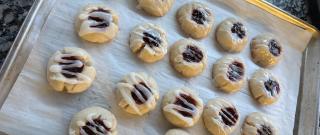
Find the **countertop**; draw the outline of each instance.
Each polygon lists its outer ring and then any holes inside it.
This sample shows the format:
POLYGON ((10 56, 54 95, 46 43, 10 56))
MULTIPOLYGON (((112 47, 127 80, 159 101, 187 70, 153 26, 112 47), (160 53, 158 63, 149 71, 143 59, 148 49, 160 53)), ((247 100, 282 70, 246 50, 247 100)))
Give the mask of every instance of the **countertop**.
MULTIPOLYGON (((13 41, 14 41, 15 37, 17 34, 22 23, 34 1, 35 0, 0 0, 0 68, 10 48, 13 41)), ((285 10, 302 19, 307 20, 308 20, 307 15, 308 8, 306 3, 305 0, 266 0, 269 2, 285 10)))

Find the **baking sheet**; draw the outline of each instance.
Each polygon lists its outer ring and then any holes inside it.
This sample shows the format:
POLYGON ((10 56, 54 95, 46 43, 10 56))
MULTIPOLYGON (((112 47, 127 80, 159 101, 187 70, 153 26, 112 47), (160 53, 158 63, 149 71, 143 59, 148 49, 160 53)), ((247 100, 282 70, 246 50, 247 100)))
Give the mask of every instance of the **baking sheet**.
MULTIPOLYGON (((169 44, 171 44, 185 36, 178 27, 175 18, 175 13, 181 5, 192 0, 176 0, 175 5, 165 17, 157 18, 151 17, 136 8, 136 1, 119 0, 115 1, 108 0, 68 1, 57 0, 55 7, 47 18, 34 48, 4 105, 0 113, 0 130, 13 135, 18 134, 27 134, 40 135, 44 134, 52 135, 67 134, 69 122, 75 113, 87 107, 96 105, 105 107, 114 113, 118 121, 119 135, 138 135, 145 134, 160 135, 173 126, 167 122, 161 113, 160 102, 155 110, 144 116, 140 117, 130 115, 122 111, 117 105, 114 92, 116 83, 125 75, 131 72, 143 71, 153 76, 159 85, 161 96, 171 89, 186 86, 195 90, 205 102, 209 99, 217 97, 224 97, 233 102, 240 112, 241 118, 240 125, 233 134, 239 134, 241 125, 246 115, 255 111, 264 112, 272 119, 277 127, 281 127, 280 134, 286 135, 293 133, 296 106, 300 80, 300 71, 303 51, 312 35, 308 32, 273 16, 243 1, 203 0, 214 11, 215 21, 213 32, 220 22, 228 17, 238 17, 243 19, 249 27, 249 39, 262 32, 271 32, 281 39, 284 45, 285 54, 282 60, 276 67, 271 69, 278 77, 281 82, 282 94, 278 102, 270 106, 263 107, 256 104, 251 97, 246 85, 241 91, 234 94, 226 94, 216 89, 211 82, 211 76, 212 64, 221 57, 228 54, 220 50, 214 39, 214 32, 204 39, 199 41, 208 52, 208 65, 206 69, 200 76, 190 79, 180 78, 171 67, 167 55, 162 61, 152 64, 144 64, 132 54, 128 46, 129 34, 133 27, 139 24, 147 22, 158 24, 166 30, 169 44), (97 77, 90 89, 83 93, 74 95, 55 92, 48 84, 46 78, 46 68, 49 57, 56 51, 67 46, 74 46, 86 49, 93 58, 97 72, 97 77), (103 3, 111 7, 118 12, 120 19, 120 31, 112 43, 96 45, 80 40, 77 36, 74 29, 74 22, 79 10, 89 3, 103 3)), ((247 78, 258 68, 250 59, 249 46, 239 54, 232 54, 244 59, 247 66, 247 78)), ((186 129, 192 134, 203 135, 208 134, 201 119, 194 127, 186 129)))

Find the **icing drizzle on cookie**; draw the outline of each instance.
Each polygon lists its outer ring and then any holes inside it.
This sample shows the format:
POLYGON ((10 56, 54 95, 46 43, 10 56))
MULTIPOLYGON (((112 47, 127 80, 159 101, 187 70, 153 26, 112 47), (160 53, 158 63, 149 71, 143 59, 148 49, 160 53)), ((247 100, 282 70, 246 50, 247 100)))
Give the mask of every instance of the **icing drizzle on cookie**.
POLYGON ((268 91, 266 92, 269 92, 271 96, 275 96, 275 95, 279 94, 280 90, 280 87, 278 82, 271 79, 270 79, 264 82, 265 89, 268 91))
POLYGON ((111 15, 109 10, 101 9, 103 8, 99 8, 95 10, 93 10, 91 11, 88 16, 88 19, 90 22, 89 26, 93 28, 105 28, 109 26, 112 21, 112 15, 111 15))
POLYGON ((227 74, 228 78, 232 81, 238 81, 242 79, 244 74, 244 68, 243 64, 237 61, 235 61, 231 63, 228 68, 227 74))
POLYGON ((194 117, 198 112, 199 111, 197 107, 195 106, 198 104, 197 102, 190 94, 180 90, 176 91, 175 92, 175 98, 176 98, 174 102, 165 106, 163 109, 164 111, 171 112, 175 112, 182 116, 183 120, 185 120, 187 123, 191 125, 192 123, 192 117, 194 117))
POLYGON ((137 84, 132 85, 134 86, 134 88, 131 92, 131 95, 134 100, 136 104, 140 105, 143 104, 148 101, 149 97, 153 96, 152 95, 152 92, 150 88, 143 82, 141 82, 137 84))
POLYGON ((51 72, 56 73, 60 73, 66 78, 62 78, 66 83, 73 84, 79 83, 82 81, 87 81, 91 80, 89 77, 83 74, 82 73, 83 70, 85 66, 85 64, 78 58, 82 56, 78 56, 75 54, 58 54, 54 59, 55 62, 57 62, 57 64, 52 65, 49 70, 51 72))
POLYGON ((272 135, 273 134, 271 129, 270 128, 270 127, 263 125, 262 124, 261 128, 257 129, 257 131, 258 135, 272 135))
POLYGON ((238 113, 236 109, 232 107, 225 107, 227 108, 222 108, 219 113, 219 115, 220 115, 223 122, 225 124, 229 126, 234 126, 237 122, 239 117, 238 113))
POLYGON ((184 93, 180 93, 176 98, 176 102, 175 100, 174 104, 177 105, 176 108, 173 108, 176 110, 182 115, 185 117, 193 117, 194 113, 194 110, 196 110, 196 105, 197 103, 195 99, 194 99, 189 95, 184 93))
POLYGON ((78 122, 78 126, 80 127, 79 131, 80 135, 111 135, 110 131, 111 129, 111 128, 107 126, 110 126, 107 121, 101 118, 101 115, 96 116, 98 115, 92 113, 88 115, 85 123, 83 122, 78 122))
POLYGON ((192 62, 199 63, 203 58, 203 52, 196 46, 192 45, 188 45, 185 50, 182 54, 184 60, 188 62, 192 62))
POLYGON ((146 44, 152 48, 155 47, 159 47, 161 43, 161 40, 158 35, 161 35, 156 32, 152 31, 146 31, 144 32, 143 33, 143 38, 142 36, 144 43, 145 41, 145 45, 146 44))

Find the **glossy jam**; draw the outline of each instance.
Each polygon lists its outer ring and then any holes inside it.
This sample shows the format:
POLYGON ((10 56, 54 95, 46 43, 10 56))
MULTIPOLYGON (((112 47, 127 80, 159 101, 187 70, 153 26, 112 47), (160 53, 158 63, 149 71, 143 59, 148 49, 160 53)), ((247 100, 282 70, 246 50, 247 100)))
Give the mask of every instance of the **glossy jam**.
POLYGON ((242 63, 235 61, 233 63, 229 65, 228 71, 227 74, 228 78, 232 81, 237 81, 241 80, 244 74, 244 67, 242 63))
MULTIPOLYGON (((84 68, 84 64, 83 63, 81 67, 65 67, 62 69, 73 73, 80 73, 82 72, 84 68)), ((75 61, 79 59, 73 56, 70 57, 62 57, 62 59, 67 60, 71 60, 75 61)), ((61 74, 68 78, 75 78, 78 76, 69 74, 63 73, 61 74)), ((74 63, 65 63, 61 62, 58 64, 63 65, 70 65, 74 63)))
POLYGON ((161 41, 159 37, 154 36, 154 35, 147 32, 143 32, 143 40, 145 43, 146 44, 152 48, 155 47, 159 47, 161 43, 161 41))
MULTIPOLYGON (((109 26, 110 24, 110 22, 107 22, 109 21, 102 18, 94 16, 90 16, 89 14, 88 20, 93 20, 97 22, 97 23, 96 25, 92 25, 89 27, 100 28, 105 28, 109 26)), ((99 8, 99 9, 91 11, 90 13, 98 12, 109 13, 111 12, 108 10, 104 10, 106 9, 99 8)))
POLYGON ((242 23, 238 22, 236 23, 234 23, 231 29, 231 32, 237 34, 238 37, 242 39, 243 38, 246 36, 246 32, 244 27, 242 23))
POLYGON ((272 130, 270 129, 271 128, 264 125, 263 124, 261 128, 257 130, 258 135, 273 135, 272 130))
POLYGON ((205 23, 206 19, 206 13, 204 13, 204 12, 197 9, 194 9, 192 12, 192 17, 191 17, 193 21, 194 21, 198 24, 202 24, 203 25, 205 23))
MULTIPOLYGON (((195 99, 194 100, 191 96, 181 93, 180 92, 180 97, 184 99, 189 103, 195 106, 196 106, 197 103, 195 99)), ((195 109, 191 107, 183 102, 180 98, 176 98, 176 101, 173 103, 175 104, 188 109, 191 110, 195 109)), ((179 113, 186 117, 192 117, 193 115, 192 113, 184 111, 178 110, 177 110, 179 113)))
POLYGON ((275 40, 270 40, 268 45, 270 53, 275 56, 279 56, 281 53, 281 47, 280 47, 278 42, 275 40))
POLYGON ((85 126, 80 127, 80 135, 97 135, 99 134, 108 135, 108 132, 110 132, 110 128, 109 128, 106 126, 101 118, 101 116, 97 117, 99 118, 93 119, 93 123, 92 123, 88 121, 87 121, 85 126), (83 132, 85 133, 82 133, 83 132))
POLYGON ((280 90, 280 87, 278 82, 270 79, 268 81, 264 82, 265 87, 268 92, 273 96, 279 94, 280 90))
POLYGON ((228 126, 234 126, 237 122, 239 117, 238 113, 236 109, 232 107, 229 107, 221 109, 221 111, 219 113, 220 117, 221 116, 223 123, 227 125, 228 126))
POLYGON ((152 92, 150 88, 143 82, 138 83, 140 84, 135 84, 134 87, 134 89, 131 93, 131 95, 134 100, 136 104, 140 105, 146 103, 144 102, 147 101, 149 97, 147 96, 145 92, 142 91, 146 89, 150 92, 152 92), (145 101, 142 100, 139 98, 138 97, 135 93, 137 91, 142 96, 145 101))
POLYGON ((201 61, 203 58, 203 54, 201 50, 197 47, 196 46, 188 45, 186 49, 183 53, 182 56, 183 54, 183 59, 188 62, 193 62, 197 63, 201 61))

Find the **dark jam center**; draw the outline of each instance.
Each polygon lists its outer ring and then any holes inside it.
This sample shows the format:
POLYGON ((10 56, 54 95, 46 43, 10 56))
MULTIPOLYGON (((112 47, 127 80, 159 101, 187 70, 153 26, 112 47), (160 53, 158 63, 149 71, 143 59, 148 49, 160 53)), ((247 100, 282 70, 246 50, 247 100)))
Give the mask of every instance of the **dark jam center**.
POLYGON ((244 67, 242 63, 236 61, 234 62, 233 63, 229 65, 229 68, 227 74, 228 78, 232 81, 237 81, 241 79, 242 79, 242 78, 244 74, 244 67))
POLYGON ((276 40, 272 40, 268 42, 270 43, 268 45, 270 53, 271 53, 275 56, 279 56, 281 52, 281 48, 276 40))
POLYGON ((224 123, 229 126, 234 126, 236 123, 239 117, 238 113, 236 109, 232 107, 229 107, 221 109, 221 111, 219 113, 220 117, 221 116, 223 123, 224 123))
MULTIPOLYGON (((62 71, 63 70, 68 71, 74 73, 81 73, 83 70, 84 66, 83 62, 81 67, 63 67, 62 71)), ((65 63, 61 62, 58 64, 63 65, 68 65, 75 64, 73 63, 77 60, 79 59, 73 56, 69 56, 71 57, 62 57, 62 59, 66 60, 70 60, 75 61, 73 62, 69 63, 65 63)), ((65 73, 63 73, 61 74, 68 78, 75 78, 78 76, 65 73)))
POLYGON ((267 91, 271 93, 272 97, 273 96, 277 94, 279 94, 280 90, 279 83, 276 81, 269 79, 268 81, 264 82, 265 87, 267 91))
MULTIPOLYGON (((97 22, 97 23, 96 25, 92 25, 89 27, 100 28, 104 28, 109 26, 110 24, 111 23, 107 21, 109 20, 106 20, 100 17, 94 16, 90 16, 89 15, 88 20, 93 20, 97 22)), ((106 9, 99 8, 99 9, 91 11, 90 13, 98 12, 109 13, 111 12, 108 10, 104 10, 106 9)))
POLYGON ((143 32, 143 40, 146 44, 152 48, 155 47, 159 47, 159 46, 161 43, 161 41, 159 37, 155 36, 154 35, 147 32, 143 32))
POLYGON ((202 24, 203 25, 205 23, 206 19, 206 13, 203 12, 198 9, 194 9, 192 12, 192 20, 196 22, 198 24, 202 24))
MULTIPOLYGON (((189 103, 195 106, 196 106, 197 103, 195 99, 194 100, 191 96, 181 93, 180 92, 180 97, 184 99, 189 103)), ((193 110, 193 108, 188 105, 179 98, 176 98, 176 101, 173 103, 180 106, 184 108, 186 108, 190 110, 193 110)), ((192 113, 184 111, 178 110, 177 110, 179 113, 186 117, 192 117, 193 115, 192 113)))
POLYGON ((198 47, 194 46, 188 45, 186 49, 183 53, 182 56, 183 54, 183 59, 188 62, 196 62, 196 63, 200 62, 203 58, 203 54, 202 52, 198 47))
POLYGON ((259 135, 272 135, 273 134, 271 129, 269 129, 271 128, 264 125, 259 129, 257 130, 258 134, 259 135))
POLYGON ((87 120, 86 125, 81 127, 81 129, 87 134, 82 134, 80 131, 80 135, 92 135, 103 134, 107 135, 110 130, 111 129, 106 126, 101 118, 101 116, 100 116, 92 121, 94 122, 92 123, 88 121, 87 120))
POLYGON ((138 83, 140 84, 136 84, 134 85, 134 89, 135 90, 131 91, 131 95, 135 102, 135 103, 139 105, 145 103, 143 102, 147 101, 149 97, 146 95, 145 90, 146 90, 152 93, 151 89, 143 82, 138 83), (141 100, 135 92, 138 92, 142 97, 145 101, 141 100))
POLYGON ((237 34, 238 37, 242 39, 243 38, 246 36, 246 32, 242 23, 238 22, 236 23, 234 23, 231 29, 231 32, 237 34))

